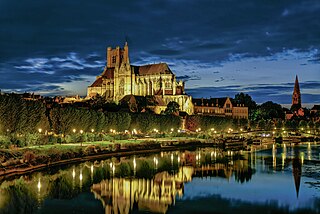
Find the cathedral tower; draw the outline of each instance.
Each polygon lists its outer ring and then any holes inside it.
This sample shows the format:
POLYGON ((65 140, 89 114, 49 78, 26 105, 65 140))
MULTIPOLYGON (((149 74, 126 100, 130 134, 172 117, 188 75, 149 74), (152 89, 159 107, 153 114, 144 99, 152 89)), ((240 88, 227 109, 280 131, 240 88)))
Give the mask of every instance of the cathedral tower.
POLYGON ((295 83, 294 88, 292 99, 292 107, 299 108, 297 109, 301 108, 301 97, 299 84, 298 80, 298 76, 296 75, 295 83))

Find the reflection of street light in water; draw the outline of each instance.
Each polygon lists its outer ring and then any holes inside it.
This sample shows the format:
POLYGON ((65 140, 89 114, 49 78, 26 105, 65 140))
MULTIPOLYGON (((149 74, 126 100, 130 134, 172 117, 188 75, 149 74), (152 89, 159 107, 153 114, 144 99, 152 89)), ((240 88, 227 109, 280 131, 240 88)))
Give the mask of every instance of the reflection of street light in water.
POLYGON ((273 143, 272 155, 273 159, 273 164, 274 170, 276 167, 276 150, 277 152, 276 147, 273 143))
POLYGON ((154 159, 155 169, 157 169, 158 164, 158 160, 155 156, 154 159))
POLYGON ((38 204, 39 208, 41 204, 41 192, 40 194, 41 186, 41 181, 39 177, 37 185, 38 193, 38 204))
POLYGON ((74 189, 75 183, 75 176, 76 176, 75 172, 75 168, 73 166, 72 175, 72 189, 74 189))
POLYGON ((287 147, 285 143, 284 142, 282 151, 285 155, 287 152, 287 147))
POLYGON ((311 160, 311 146, 309 141, 307 149, 307 156, 308 160, 311 160))
POLYGON ((41 184, 40 178, 39 178, 37 186, 38 190, 38 191, 40 194, 41 184))
POLYGON ((134 173, 134 177, 136 174, 136 160, 134 156, 133 161, 134 173))
POLYGON ((93 180, 93 174, 94 168, 92 163, 90 170, 91 172, 91 180, 93 180))
POLYGON ((114 177, 115 170, 115 166, 111 161, 110 166, 111 171, 112 169, 112 174, 114 177))
POLYGON ((282 158, 282 169, 284 169, 285 161, 286 157, 286 153, 283 153, 281 154, 282 158))
POLYGON ((82 182, 83 178, 82 171, 82 167, 80 170, 79 180, 80 182, 80 189, 82 189, 82 182))
POLYGON ((300 155, 301 163, 303 166, 304 162, 304 152, 301 152, 300 155))

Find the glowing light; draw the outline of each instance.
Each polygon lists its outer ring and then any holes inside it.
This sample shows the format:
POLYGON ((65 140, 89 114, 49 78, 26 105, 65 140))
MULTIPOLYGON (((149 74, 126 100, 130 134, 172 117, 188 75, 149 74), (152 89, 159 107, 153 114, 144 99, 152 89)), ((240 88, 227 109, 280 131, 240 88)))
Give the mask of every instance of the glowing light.
POLYGON ((39 193, 41 188, 41 183, 40 178, 39 178, 37 186, 39 193))
POLYGON ((243 130, 241 127, 240 129, 241 133, 243 130))
POLYGON ((76 129, 73 129, 73 133, 77 132, 76 131, 76 129))
POLYGON ((83 134, 83 130, 80 130, 80 133, 83 134))
POLYGON ((75 169, 73 169, 72 176, 74 179, 75 177, 75 169))
POLYGON ((94 129, 91 129, 92 134, 94 131, 94 129))
POLYGON ((175 131, 173 130, 175 129, 171 128, 171 132, 175 131))
POLYGON ((154 159, 154 163, 157 169, 158 161, 158 160, 155 156, 154 159))
POLYGON ((133 162, 133 167, 136 168, 136 159, 134 157, 133 162))
POLYGON ((304 164, 304 153, 302 151, 300 155, 301 163, 304 164))
POLYGON ((38 130, 40 134, 42 131, 42 129, 40 128, 38 130))
POLYGON ((79 177, 80 181, 82 181, 83 177, 82 172, 81 170, 79 177))

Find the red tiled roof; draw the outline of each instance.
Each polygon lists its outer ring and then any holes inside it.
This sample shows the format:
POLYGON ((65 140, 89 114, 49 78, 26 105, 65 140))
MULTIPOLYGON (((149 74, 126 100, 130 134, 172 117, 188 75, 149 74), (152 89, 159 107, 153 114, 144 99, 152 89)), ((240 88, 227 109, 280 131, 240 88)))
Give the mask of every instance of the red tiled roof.
POLYGON ((103 81, 102 78, 103 77, 100 77, 96 79, 95 82, 89 87, 97 87, 101 86, 103 81))
POLYGON ((114 69, 116 68, 106 68, 102 74, 102 76, 109 79, 113 79, 114 77, 114 69))

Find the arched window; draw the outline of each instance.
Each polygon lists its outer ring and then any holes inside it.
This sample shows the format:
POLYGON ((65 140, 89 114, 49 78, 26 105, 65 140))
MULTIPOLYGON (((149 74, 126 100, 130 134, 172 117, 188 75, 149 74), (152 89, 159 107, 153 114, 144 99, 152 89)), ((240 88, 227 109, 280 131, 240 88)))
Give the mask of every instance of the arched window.
POLYGON ((120 80, 119 89, 119 93, 120 95, 124 95, 124 79, 122 79, 120 80))

